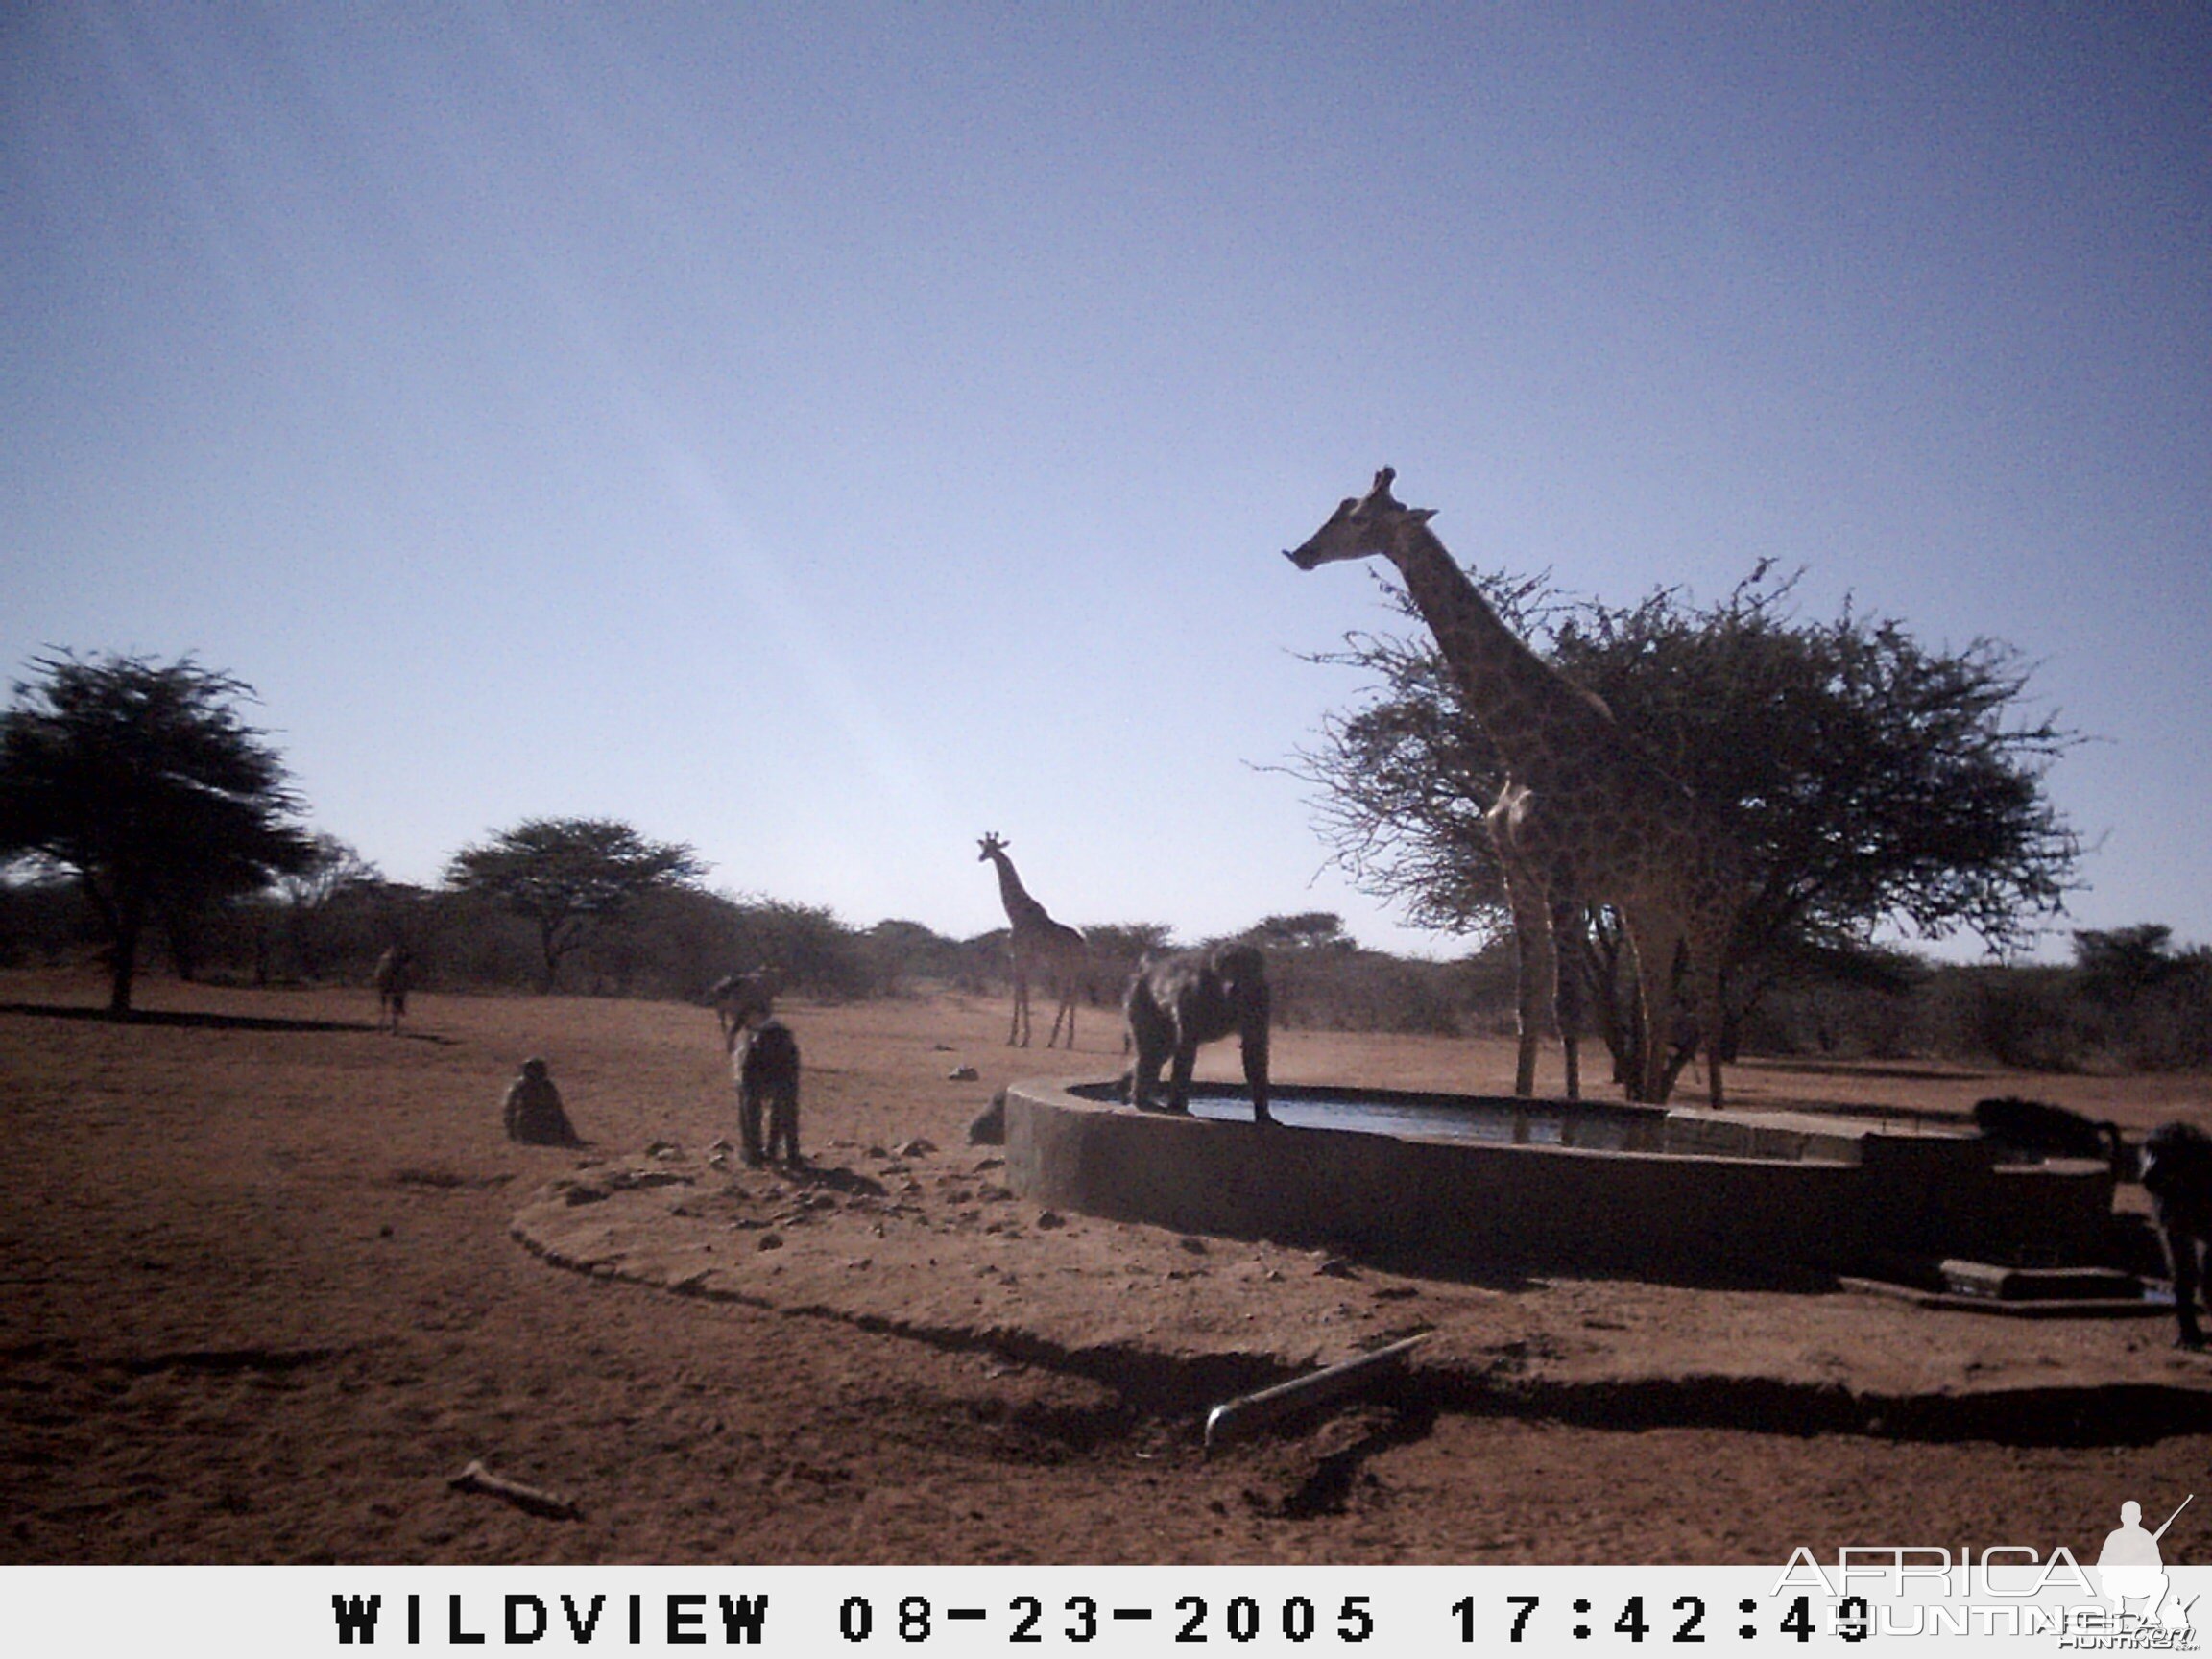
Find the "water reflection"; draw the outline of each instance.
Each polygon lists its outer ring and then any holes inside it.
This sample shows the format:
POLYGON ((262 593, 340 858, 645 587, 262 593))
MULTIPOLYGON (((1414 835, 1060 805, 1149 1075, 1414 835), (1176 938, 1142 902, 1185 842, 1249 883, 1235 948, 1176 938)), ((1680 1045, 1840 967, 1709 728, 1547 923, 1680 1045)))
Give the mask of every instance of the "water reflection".
MULTIPOLYGON (((1632 1117, 1599 1111, 1566 1111, 1556 1102, 1531 1101, 1526 1108, 1484 1101, 1444 1103, 1344 1094, 1323 1098, 1275 1096, 1270 1109, 1278 1122, 1296 1127, 1490 1142, 1538 1144, 1618 1151, 1629 1147, 1632 1117)), ((1249 1098, 1240 1093, 1193 1092, 1190 1103, 1193 1115, 1227 1121, 1249 1121, 1252 1114, 1249 1098)))

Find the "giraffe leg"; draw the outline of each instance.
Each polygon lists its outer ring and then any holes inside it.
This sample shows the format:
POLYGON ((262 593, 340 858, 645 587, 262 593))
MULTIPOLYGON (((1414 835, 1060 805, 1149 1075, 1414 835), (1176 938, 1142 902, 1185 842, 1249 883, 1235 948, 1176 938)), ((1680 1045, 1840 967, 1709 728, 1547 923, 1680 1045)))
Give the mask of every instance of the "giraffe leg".
POLYGON ((1517 998, 1518 1040, 1515 1094, 1524 1097, 1533 1095, 1538 1046, 1547 1010, 1553 1006, 1556 981, 1556 961, 1548 914, 1540 893, 1525 873, 1517 873, 1508 866, 1505 884, 1514 921, 1518 971, 1517 998))
POLYGON ((1057 1003, 1054 1023, 1048 1036, 1047 1048, 1056 1046, 1065 1019, 1067 1031, 1067 1046, 1071 1052, 1074 1046, 1074 994, 1065 983, 1058 983, 1056 992, 1057 1003))
POLYGON ((1683 925, 1671 915, 1627 915, 1626 928, 1636 959, 1638 995, 1642 1027, 1639 1046, 1640 1069, 1636 1098, 1645 1103, 1658 1104, 1663 1098, 1674 1004, 1674 963, 1684 936, 1683 925))
POLYGON ((1719 1110, 1723 1104, 1722 1059, 1725 1009, 1722 994, 1722 964, 1727 936, 1725 930, 1709 924, 1695 930, 1690 942, 1691 959, 1689 965, 1699 1034, 1707 1053, 1709 1099, 1712 1107, 1719 1110))
POLYGON ((1585 974, 1586 918, 1579 901, 1553 902, 1549 917, 1555 980, 1553 1004, 1564 1062, 1566 1096, 1570 1101, 1580 1099, 1578 1049, 1582 1024, 1585 974))
POLYGON ((1029 1010, 1029 991, 1026 971, 1018 961, 1013 970, 1014 989, 1014 1005, 1007 1045, 1026 1047, 1029 1044, 1027 1022, 1029 1010))

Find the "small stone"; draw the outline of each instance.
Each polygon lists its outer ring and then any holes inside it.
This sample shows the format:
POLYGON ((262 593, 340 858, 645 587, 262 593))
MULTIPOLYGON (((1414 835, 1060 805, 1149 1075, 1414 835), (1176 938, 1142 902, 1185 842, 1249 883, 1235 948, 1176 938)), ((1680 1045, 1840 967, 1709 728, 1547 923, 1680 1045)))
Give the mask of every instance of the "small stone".
POLYGON ((763 1234, 757 1243, 757 1249, 764 1252, 782 1248, 785 1242, 780 1234, 771 1231, 763 1234))
POLYGON ((979 1079, 979 1071, 972 1065, 962 1064, 951 1069, 946 1075, 947 1081, 959 1082, 972 1082, 979 1079))
POLYGON ((897 1155, 902 1158, 918 1158, 935 1153, 938 1149, 933 1143, 925 1138, 916 1137, 897 1148, 897 1155))
POLYGON ((1046 1210, 1038 1214, 1036 1225, 1039 1229, 1053 1229, 1064 1228, 1068 1224, 1066 1218, 1057 1212, 1046 1210))

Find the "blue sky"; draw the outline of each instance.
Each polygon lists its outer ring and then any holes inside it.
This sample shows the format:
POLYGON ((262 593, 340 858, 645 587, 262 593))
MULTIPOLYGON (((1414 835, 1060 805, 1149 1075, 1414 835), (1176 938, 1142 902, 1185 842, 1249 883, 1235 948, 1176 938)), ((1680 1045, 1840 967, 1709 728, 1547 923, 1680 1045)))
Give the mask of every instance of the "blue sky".
POLYGON ((611 815, 700 851, 717 886, 972 934, 1003 919, 975 838, 1000 831, 1034 893, 1068 922, 1165 921, 1189 939, 1289 910, 1336 909, 1367 943, 1440 952, 1332 873, 1286 758, 1360 684, 1301 659, 1385 617, 1372 583, 1342 568, 1302 576, 1277 557, 1387 462, 1459 558, 1623 602, 1668 582, 1717 597, 1765 557, 1804 568, 1803 609, 1895 614, 1934 645, 1999 637, 2032 661, 2035 708, 2094 737, 2052 772, 2050 791, 2089 845, 2071 926, 2168 922, 2184 941, 2212 942, 2212 730, 2204 691, 2212 637, 2212 12, 2201 6, 1989 7, 115 6, 10 8, 0 49, 0 664, 15 676, 45 647, 196 656, 251 681, 316 820, 400 879, 433 881, 454 849, 531 815, 611 815))

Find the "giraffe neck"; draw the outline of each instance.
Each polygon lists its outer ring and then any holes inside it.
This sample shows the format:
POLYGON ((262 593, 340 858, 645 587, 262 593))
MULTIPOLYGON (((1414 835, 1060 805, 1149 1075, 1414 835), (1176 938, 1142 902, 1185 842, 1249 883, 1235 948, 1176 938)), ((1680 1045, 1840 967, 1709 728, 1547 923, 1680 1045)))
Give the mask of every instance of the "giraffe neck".
POLYGON ((1003 852, 994 851, 991 854, 999 880, 1002 902, 1010 922, 1018 932, 1030 930, 1048 924, 1050 919, 1042 904, 1025 891, 1008 856, 1003 852))
POLYGON ((1543 768, 1575 745, 1586 743, 1596 726, 1610 733, 1614 724, 1599 703, 1543 661, 1495 613, 1434 535, 1424 525, 1410 527, 1394 541, 1390 551, 1414 603, 1431 629, 1460 689, 1467 708, 1517 775, 1543 768))

